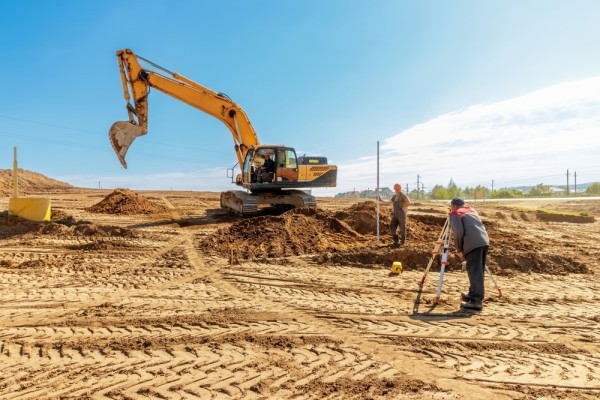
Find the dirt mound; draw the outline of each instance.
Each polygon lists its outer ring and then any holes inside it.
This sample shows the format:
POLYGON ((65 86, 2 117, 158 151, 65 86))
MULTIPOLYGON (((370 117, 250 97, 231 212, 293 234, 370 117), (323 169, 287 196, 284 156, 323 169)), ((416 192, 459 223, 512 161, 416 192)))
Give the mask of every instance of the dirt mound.
POLYGON ((144 197, 130 190, 117 188, 110 194, 101 201, 93 206, 86 208, 85 210, 92 213, 115 214, 129 215, 142 214, 147 214, 164 213, 170 210, 164 205, 155 203, 144 197))
POLYGON ((336 218, 329 212, 317 209, 301 208, 291 210, 279 216, 264 216, 242 220, 226 228, 219 231, 201 243, 201 247, 207 250, 216 252, 239 259, 257 259, 308 254, 318 252, 323 252, 333 249, 345 249, 357 242, 365 242, 364 237, 345 222, 336 218))
MULTIPOLYGON (((332 215, 335 218, 345 222, 357 232, 363 235, 377 235, 377 214, 376 203, 372 201, 366 201, 351 206, 346 209, 337 212, 332 215)), ((430 241, 436 239, 440 232, 446 219, 445 215, 410 214, 407 220, 407 236, 410 241, 430 241)), ((379 213, 380 215, 380 235, 385 236, 389 236, 389 225, 391 220, 392 212, 391 207, 380 207, 379 213)))
POLYGON ((58 237, 87 237, 92 239, 101 238, 112 238, 116 237, 125 238, 135 238, 139 236, 135 230, 122 227, 106 225, 99 225, 86 221, 77 221, 72 216, 60 211, 56 213, 53 209, 51 221, 45 222, 28 221, 17 217, 10 217, 10 221, 7 224, 5 213, 0 214, 0 239, 6 239, 17 236, 36 237, 40 235, 58 237))
MULTIPOLYGON (((400 249, 391 249, 383 246, 375 249, 371 248, 358 248, 342 252, 334 251, 323 253, 312 257, 312 261, 322 265, 341 265, 367 268, 377 266, 391 267, 392 264, 397 261, 401 262, 403 266, 403 270, 412 270, 424 268, 428 263, 431 257, 430 250, 422 246, 416 247, 408 247, 400 249)), ((460 261, 455 257, 451 256, 448 260, 448 266, 451 268, 460 268, 460 261)), ((437 258, 432 266, 433 270, 439 270, 439 261, 437 258)))
MULTIPOLYGON (((262 259, 312 254, 320 254, 314 260, 323 263, 348 262, 365 265, 387 264, 391 259, 389 255, 379 254, 380 250, 366 249, 374 246, 376 232, 376 204, 372 202, 362 202, 336 212, 331 212, 319 209, 295 209, 278 216, 262 216, 239 221, 205 239, 200 245, 204 249, 229 257, 231 262, 239 262, 243 260, 262 259)), ((444 216, 416 215, 408 220, 407 236, 414 245, 428 244, 438 237, 445 220, 444 216)), ((390 208, 381 208, 380 213, 380 231, 383 242, 389 241, 388 227, 391 217, 390 208)), ((420 262, 429 257, 430 249, 423 248, 418 250, 419 255, 410 255, 402 258, 420 262)))
POLYGON ((500 247, 494 251, 493 257, 489 257, 493 260, 495 270, 502 275, 509 275, 514 271, 518 271, 528 273, 544 273, 556 275, 563 275, 569 273, 576 273, 583 274, 591 272, 588 266, 583 262, 577 260, 572 257, 558 254, 550 254, 545 252, 525 251, 518 251, 510 250, 500 247))
MULTIPOLYGON (((73 185, 50 178, 38 173, 22 169, 18 169, 19 187, 19 195, 28 195, 40 192, 44 192, 68 189, 73 188, 73 185)), ((0 196, 11 196, 13 193, 13 173, 12 169, 0 169, 0 196)))
MULTIPOLYGON (((444 212, 433 214, 417 212, 409 215, 407 225, 407 246, 393 250, 384 246, 391 239, 388 228, 392 210, 388 207, 380 208, 380 246, 376 245, 376 204, 372 202, 362 202, 335 212, 316 209, 295 209, 278 216, 264 216, 242 220, 204 239, 199 245, 203 249, 229 258, 232 264, 254 259, 265 261, 270 258, 304 255, 311 255, 314 262, 324 265, 350 265, 369 268, 380 266, 388 267, 395 261, 401 261, 405 270, 425 268, 431 257, 431 251, 447 218, 444 212)), ((549 273, 559 275, 570 273, 590 273, 590 270, 576 254, 553 254, 544 250, 537 242, 531 241, 526 230, 515 229, 513 219, 504 214, 500 217, 494 213, 495 219, 483 218, 492 241, 487 264, 501 275, 509 275, 516 271, 531 273, 549 273)), ((460 268, 460 263, 452 251, 448 261, 450 269, 460 268)), ((439 271, 439 257, 436 257, 431 270, 439 271)), ((530 217, 519 215, 519 219, 523 221, 530 217)))
MULTIPOLYGON (((376 202, 368 201, 355 204, 344 210, 336 212, 333 216, 334 218, 345 221, 349 225, 357 232, 364 235, 367 234, 376 234, 377 230, 376 209, 376 202)), ((388 209, 381 207, 380 210, 380 229, 389 225, 391 219, 391 215, 388 209)))
POLYGON ((541 221, 552 222, 558 222, 581 223, 595 223, 595 217, 586 215, 578 215, 558 213, 552 213, 541 210, 537 210, 536 213, 537 219, 541 221))

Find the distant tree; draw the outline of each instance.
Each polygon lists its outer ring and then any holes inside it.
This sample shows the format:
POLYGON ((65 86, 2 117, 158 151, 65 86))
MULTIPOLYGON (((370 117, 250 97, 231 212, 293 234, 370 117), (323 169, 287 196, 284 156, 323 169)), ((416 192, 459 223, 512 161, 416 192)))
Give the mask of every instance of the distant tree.
POLYGON ((463 189, 462 190, 463 195, 466 197, 474 197, 475 189, 467 186, 463 189))
POLYGON ((595 182, 591 184, 586 188, 586 194, 591 195, 600 195, 600 182, 595 182))
POLYGON ((494 191, 490 194, 491 198, 515 198, 522 197, 522 192, 516 189, 499 189, 501 190, 496 190, 494 191))
POLYGON ((461 192, 460 188, 456 185, 452 178, 450 180, 447 187, 447 196, 449 196, 445 198, 452 198, 461 196, 461 192))
POLYGON ((490 190, 486 187, 479 185, 473 189, 474 191, 474 197, 476 197, 478 199, 484 198, 488 198, 490 193, 490 190))
POLYGON ((542 183, 532 187, 530 190, 530 195, 535 196, 548 196, 552 194, 551 187, 542 183))
POLYGON ((431 198, 437 200, 450 199, 447 189, 440 185, 435 185, 437 186, 434 186, 431 192, 431 198))

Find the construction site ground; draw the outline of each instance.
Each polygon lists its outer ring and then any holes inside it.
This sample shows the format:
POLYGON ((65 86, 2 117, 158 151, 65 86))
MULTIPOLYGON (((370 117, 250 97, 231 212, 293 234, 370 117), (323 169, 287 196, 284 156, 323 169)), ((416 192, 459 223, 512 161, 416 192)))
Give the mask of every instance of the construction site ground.
MULTIPOLYGON (((381 241, 377 242, 376 204, 371 200, 318 198, 318 210, 264 210, 255 218, 236 218, 219 209, 219 193, 187 192, 140 192, 65 188, 40 194, 52 198, 52 222, 27 222, 3 214, 0 223, 0 399, 90 398, 99 399, 174 399, 197 398, 268 399, 598 399, 600 389, 600 200, 474 202, 491 236, 488 264, 503 294, 502 298, 487 274, 485 307, 481 313, 460 311, 460 292, 468 289, 467 276, 454 254, 444 278, 440 305, 434 301, 439 275, 439 259, 435 262, 422 288, 419 284, 447 215, 447 203, 414 200, 408 216, 408 238, 405 248, 389 249, 389 208, 381 207, 381 241), (402 274, 389 273, 394 260, 403 263, 402 274)), ((1 198, 0 210, 7 210, 8 198, 1 198)))

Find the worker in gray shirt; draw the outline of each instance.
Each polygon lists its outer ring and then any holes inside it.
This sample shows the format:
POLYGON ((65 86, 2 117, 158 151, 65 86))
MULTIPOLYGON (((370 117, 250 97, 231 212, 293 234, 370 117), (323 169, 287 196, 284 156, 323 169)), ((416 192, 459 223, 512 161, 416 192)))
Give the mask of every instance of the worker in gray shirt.
POLYGON ((392 197, 389 202, 385 202, 378 197, 378 201, 393 205, 393 212, 390 223, 390 233, 393 239, 393 243, 389 246, 396 248, 405 244, 407 231, 406 224, 407 210, 411 203, 409 197, 403 192, 400 184, 396 183, 394 186, 395 193, 392 197), (398 235, 398 227, 401 235, 398 235))
POLYGON ((449 217, 458 257, 466 260, 468 277, 470 285, 468 293, 461 293, 461 299, 465 302, 461 303, 461 308, 479 311, 483 308, 482 303, 484 299, 484 275, 487 253, 489 245, 489 237, 485 228, 477 212, 472 207, 466 206, 462 198, 458 197, 452 200, 450 204, 451 209, 449 217))

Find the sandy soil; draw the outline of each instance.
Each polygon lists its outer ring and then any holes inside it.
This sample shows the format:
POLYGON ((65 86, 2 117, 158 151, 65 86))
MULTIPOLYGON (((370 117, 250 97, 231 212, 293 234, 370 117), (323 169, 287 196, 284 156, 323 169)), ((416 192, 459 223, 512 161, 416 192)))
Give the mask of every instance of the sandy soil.
MULTIPOLYGON (((221 212, 217 193, 78 190, 52 190, 53 222, 37 223, 0 218, 0 399, 84 398, 137 399, 219 398, 252 399, 282 398, 305 399, 594 399, 600 397, 600 222, 589 216, 600 216, 600 200, 538 201, 525 204, 476 203, 492 239, 488 264, 504 294, 501 298, 489 276, 486 282, 487 296, 483 313, 461 312, 459 294, 469 286, 454 256, 444 277, 441 304, 433 302, 439 276, 438 259, 421 287, 419 283, 447 214, 445 204, 416 201, 410 211, 408 245, 395 251, 385 247, 390 209, 382 208, 381 245, 377 245, 374 202, 348 199, 319 199, 319 210, 263 211, 260 216, 241 220, 221 212), (400 275, 389 274, 392 261, 401 261, 405 270, 400 275)), ((1 198, 0 211, 7 208, 7 198, 1 198)))

